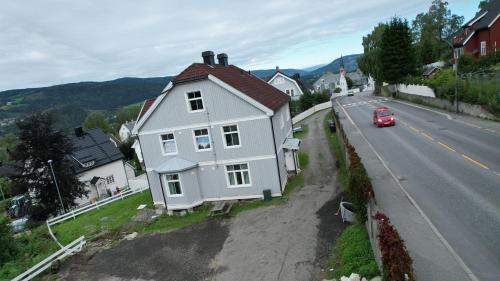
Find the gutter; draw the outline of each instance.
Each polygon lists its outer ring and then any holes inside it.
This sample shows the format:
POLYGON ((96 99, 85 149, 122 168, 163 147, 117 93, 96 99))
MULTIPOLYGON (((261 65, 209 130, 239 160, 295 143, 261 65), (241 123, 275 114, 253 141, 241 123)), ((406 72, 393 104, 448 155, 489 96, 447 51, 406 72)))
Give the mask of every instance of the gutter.
POLYGON ((281 176, 279 166, 279 162, 277 150, 275 137, 274 128, 272 120, 272 116, 269 117, 272 132, 274 149, 276 157, 276 164, 278 175, 280 190, 281 193, 283 193, 283 190, 281 176))

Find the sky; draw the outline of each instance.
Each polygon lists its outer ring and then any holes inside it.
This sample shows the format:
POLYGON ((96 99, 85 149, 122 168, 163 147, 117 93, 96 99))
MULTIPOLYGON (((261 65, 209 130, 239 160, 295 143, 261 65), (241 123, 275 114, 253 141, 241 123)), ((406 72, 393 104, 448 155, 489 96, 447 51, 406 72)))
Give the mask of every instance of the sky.
MULTIPOLYGON (((395 16, 403 16, 411 21, 417 13, 426 11, 432 0, 366 0, 362 1, 344 0, 306 0, 302 1, 278 0, 235 1, 231 0, 191 1, 170 1, 150 0, 146 1, 90 0, 85 1, 37 0, 16 1, 0 0, 0 90, 36 87, 83 81, 104 81, 124 77, 157 77, 177 74, 191 63, 202 61, 201 51, 211 50, 215 53, 228 53, 229 62, 245 69, 292 68, 303 68, 319 64, 328 63, 341 55, 362 53, 362 36, 370 32, 377 23, 386 21, 395 16)), ((452 13, 462 15, 468 20, 475 14, 479 0, 448 0, 452 13)))

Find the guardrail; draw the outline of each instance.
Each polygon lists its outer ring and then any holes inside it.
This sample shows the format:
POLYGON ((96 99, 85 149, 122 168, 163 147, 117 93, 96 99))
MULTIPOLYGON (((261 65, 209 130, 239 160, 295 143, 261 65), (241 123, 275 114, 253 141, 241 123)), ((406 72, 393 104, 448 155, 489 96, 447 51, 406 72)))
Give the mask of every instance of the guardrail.
POLYGON ((42 261, 16 277, 10 281, 25 281, 30 280, 51 266, 54 262, 62 259, 69 255, 71 255, 82 250, 83 246, 86 242, 83 235, 81 237, 75 240, 69 244, 65 246, 42 261))
POLYGON ((292 124, 296 125, 295 124, 303 120, 313 114, 319 111, 333 107, 331 101, 329 101, 324 103, 318 104, 295 116, 292 119, 292 124))

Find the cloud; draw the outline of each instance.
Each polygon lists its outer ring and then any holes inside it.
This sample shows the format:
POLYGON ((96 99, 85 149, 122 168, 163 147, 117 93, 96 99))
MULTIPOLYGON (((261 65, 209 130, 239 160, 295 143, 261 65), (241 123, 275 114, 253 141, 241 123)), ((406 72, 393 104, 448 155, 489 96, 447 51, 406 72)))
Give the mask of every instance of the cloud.
POLYGON ((398 0, 370 0, 354 2, 350 0, 272 1, 267 0, 251 1, 98 1, 34 1, 4 1, 0 13, 0 90, 41 86, 80 81, 101 81, 127 76, 144 77, 174 75, 194 61, 201 61, 200 53, 205 50, 228 53, 230 63, 246 68, 272 67, 279 64, 284 67, 302 67, 329 61, 340 53, 361 52, 361 36, 372 28, 375 24, 396 14, 403 15, 427 9, 429 0, 402 1, 398 0), (330 51, 325 47, 331 45, 330 51), (360 38, 354 42, 353 38, 360 38))

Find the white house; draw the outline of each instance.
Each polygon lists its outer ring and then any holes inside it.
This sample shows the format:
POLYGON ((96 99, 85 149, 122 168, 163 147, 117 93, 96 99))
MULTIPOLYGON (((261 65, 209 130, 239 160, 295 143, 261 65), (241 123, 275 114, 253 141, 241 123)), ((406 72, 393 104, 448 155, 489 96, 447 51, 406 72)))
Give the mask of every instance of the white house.
POLYGON ((202 53, 204 63, 193 63, 173 79, 156 99, 145 101, 132 133, 138 137, 143 155, 148 179, 155 206, 164 206, 169 210, 189 209, 208 201, 263 198, 265 194, 271 196, 281 196, 286 186, 288 174, 297 172, 299 166, 297 155, 300 141, 292 138, 292 124, 289 107, 289 96, 255 76, 242 69, 228 64, 227 55, 217 54, 218 64, 214 62, 214 52, 208 51, 202 53))
POLYGON ((135 125, 135 121, 130 121, 121 125, 120 129, 119 130, 119 135, 120 139, 122 142, 126 142, 128 140, 132 133, 133 128, 135 125))
POLYGON ((105 197, 116 192, 128 186, 128 180, 125 172, 124 163, 124 156, 116 146, 104 132, 100 129, 96 128, 85 131, 80 128, 75 128, 75 135, 70 138, 75 148, 71 157, 74 169, 80 181, 85 183, 85 188, 89 191, 88 198, 84 197, 75 201, 79 204, 84 204, 105 197))
POLYGON ((276 71, 274 75, 268 80, 268 83, 273 86, 290 96, 292 100, 298 100, 303 94, 303 93, 299 85, 296 80, 295 80, 283 73, 279 70, 279 67, 276 67, 276 71))
POLYGON ((142 153, 139 141, 136 138, 132 146, 131 147, 135 152, 139 161, 139 163, 143 163, 143 160, 142 153))

